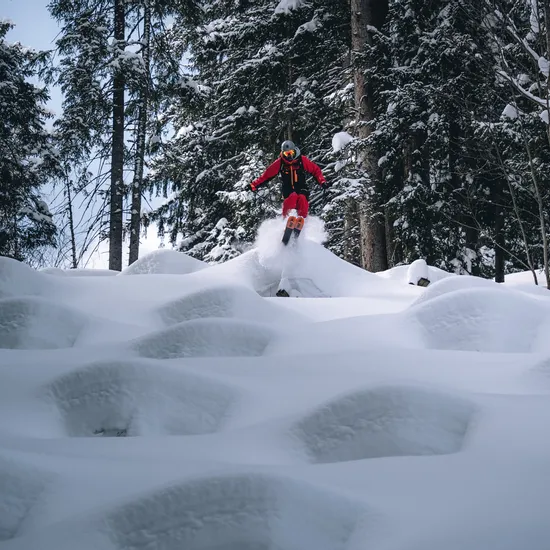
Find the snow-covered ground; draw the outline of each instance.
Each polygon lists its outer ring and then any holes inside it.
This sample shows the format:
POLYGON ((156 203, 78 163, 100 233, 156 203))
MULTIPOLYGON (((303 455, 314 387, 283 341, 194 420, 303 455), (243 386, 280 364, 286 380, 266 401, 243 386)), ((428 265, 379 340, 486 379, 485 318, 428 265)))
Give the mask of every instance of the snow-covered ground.
POLYGON ((403 266, 378 275, 366 272, 335 257, 322 246, 322 229, 312 217, 296 245, 285 249, 280 243, 280 221, 263 225, 256 248, 225 264, 209 266, 174 251, 161 250, 146 256, 122 273, 48 270, 36 271, 10 259, 0 260, 0 550, 369 550, 547 550, 550 546, 550 300, 545 289, 534 286, 527 276, 515 276, 506 284, 447 274, 429 266, 403 266), (282 278, 295 298, 274 298, 282 278), (432 282, 426 289, 409 283, 412 278, 428 274, 432 282))

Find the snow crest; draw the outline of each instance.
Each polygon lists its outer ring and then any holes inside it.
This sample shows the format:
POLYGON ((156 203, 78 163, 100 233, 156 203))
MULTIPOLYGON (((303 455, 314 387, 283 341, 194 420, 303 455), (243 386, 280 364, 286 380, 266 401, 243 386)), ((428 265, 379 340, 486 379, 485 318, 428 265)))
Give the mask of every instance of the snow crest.
POLYGON ((186 274, 201 270, 208 266, 206 263, 191 257, 183 253, 173 250, 159 249, 144 255, 135 262, 121 271, 121 275, 161 274, 186 274))

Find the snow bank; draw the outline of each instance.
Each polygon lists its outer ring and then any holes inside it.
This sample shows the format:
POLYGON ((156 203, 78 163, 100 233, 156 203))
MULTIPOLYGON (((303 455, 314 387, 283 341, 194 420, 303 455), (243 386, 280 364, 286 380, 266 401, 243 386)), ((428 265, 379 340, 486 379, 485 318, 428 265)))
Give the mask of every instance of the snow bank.
POLYGON ((77 312, 41 297, 28 297, 0 299, 0 348, 19 349, 49 349, 68 348, 74 346, 77 339, 86 322, 86 318, 77 312))
POLYGON ((74 437, 99 435, 110 436, 180 435, 211 433, 219 430, 235 398, 235 392, 223 384, 172 368, 140 360, 126 361, 98 361, 58 378, 43 389, 44 395, 53 400, 61 415, 67 434, 74 437))
POLYGON ((33 295, 39 295, 47 292, 48 284, 46 278, 25 264, 10 258, 0 256, 0 298, 4 298, 33 295))
POLYGON ((296 322, 303 317, 298 314, 289 317, 288 311, 268 302, 251 289, 230 285, 210 287, 169 302, 158 309, 158 313, 166 325, 172 325, 195 319, 212 317, 221 318, 236 318, 267 323, 273 322, 290 323, 296 322))
POLYGON ((143 357, 162 359, 190 357, 239 356, 258 356, 262 354, 274 333, 269 327, 263 325, 234 319, 212 318, 210 319, 199 319, 183 322, 167 329, 158 331, 146 336, 139 338, 133 342, 132 347, 143 357))
POLYGON ((135 262, 121 271, 120 275, 158 274, 186 274, 198 271, 207 267, 206 263, 191 257, 181 252, 173 250, 159 249, 145 255, 140 258, 135 262))
POLYGON ((382 272, 377 272, 376 275, 382 278, 404 283, 416 285, 421 276, 427 278, 430 282, 429 288, 437 281, 444 280, 450 278, 454 279, 459 278, 457 275, 445 271, 436 267, 428 265, 423 259, 419 259, 410 264, 397 266, 382 272))
POLYGON ((379 349, 387 347, 394 349, 420 349, 424 347, 421 336, 416 326, 407 319, 394 315, 363 315, 359 317, 337 319, 315 323, 314 325, 306 324, 290 332, 277 335, 273 338, 264 351, 264 355, 285 356, 291 354, 313 354, 332 353, 339 350, 353 351, 379 349))
POLYGON ((51 275, 64 276, 78 277, 99 276, 112 276, 120 274, 118 271, 106 269, 87 269, 83 268, 73 269, 49 268, 44 268, 39 270, 42 273, 51 275))
POLYGON ((344 550, 356 527, 361 507, 352 501, 302 482, 270 475, 242 474, 216 476, 193 480, 167 487, 120 508, 107 516, 106 521, 118 548, 141 548, 154 540, 154 548, 197 550, 265 550, 275 548, 282 550, 313 549, 318 550, 344 550))
POLYGON ((418 323, 422 329, 424 341, 429 349, 496 352, 526 353, 550 348, 548 339, 540 339, 539 330, 550 318, 550 307, 542 301, 521 293, 510 291, 506 292, 497 288, 471 288, 440 295, 410 308, 407 313, 412 324, 418 323))
POLYGON ((413 387, 390 386, 369 389, 342 396, 326 404, 301 420, 293 427, 292 434, 303 443, 312 462, 321 463, 350 461, 371 458, 397 456, 449 454, 460 450, 474 410, 473 404, 455 396, 442 394, 413 387))
POLYGON ((33 467, 22 464, 20 460, 0 456, 0 542, 17 536, 20 528, 52 478, 51 474, 39 470, 33 467))
POLYGON ((447 294, 460 290, 465 290, 477 288, 483 288, 497 290, 505 288, 491 280, 473 276, 465 275, 444 278, 432 283, 415 301, 414 305, 420 304, 438 297, 447 294))

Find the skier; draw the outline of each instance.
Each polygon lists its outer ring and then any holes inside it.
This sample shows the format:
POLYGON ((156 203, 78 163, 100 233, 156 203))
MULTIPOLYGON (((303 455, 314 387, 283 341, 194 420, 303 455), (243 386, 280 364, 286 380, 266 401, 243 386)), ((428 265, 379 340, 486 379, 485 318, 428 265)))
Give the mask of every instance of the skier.
POLYGON ((302 154, 292 141, 287 140, 282 143, 280 156, 269 166, 261 176, 251 183, 250 188, 254 193, 261 184, 273 179, 280 174, 282 181, 282 194, 284 199, 282 210, 283 218, 287 215, 290 210, 295 209, 300 217, 306 218, 309 210, 309 193, 306 182, 306 172, 313 175, 321 187, 327 188, 328 184, 319 166, 302 154))

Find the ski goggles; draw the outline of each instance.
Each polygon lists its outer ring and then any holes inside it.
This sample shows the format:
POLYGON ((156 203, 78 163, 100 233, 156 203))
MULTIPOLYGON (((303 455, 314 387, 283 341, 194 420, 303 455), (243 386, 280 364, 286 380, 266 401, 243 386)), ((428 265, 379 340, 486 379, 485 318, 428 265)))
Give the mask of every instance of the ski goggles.
POLYGON ((288 158, 291 158, 295 156, 296 152, 294 149, 290 149, 292 150, 285 151, 284 150, 283 155, 288 158))

